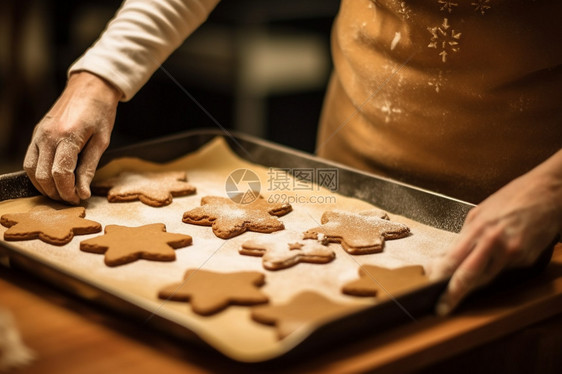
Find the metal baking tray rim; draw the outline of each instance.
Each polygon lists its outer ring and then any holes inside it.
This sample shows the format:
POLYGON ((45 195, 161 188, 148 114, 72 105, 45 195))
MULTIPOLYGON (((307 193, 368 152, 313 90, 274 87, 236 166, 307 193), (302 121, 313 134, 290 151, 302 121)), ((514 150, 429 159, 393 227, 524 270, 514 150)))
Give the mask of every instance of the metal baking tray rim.
MULTIPOLYGON (((340 341, 346 336, 351 337, 372 329, 378 331, 393 324, 388 321, 403 321, 405 316, 397 306, 397 303, 410 311, 413 317, 430 311, 448 281, 442 280, 391 300, 376 304, 333 321, 303 328, 285 339, 282 352, 264 352, 250 355, 236 354, 228 357, 243 362, 260 362, 281 358, 290 354, 298 356, 307 351, 321 346, 334 339, 340 341), (381 323, 374 323, 372 315, 380 315, 382 309, 388 317, 381 323), (354 331, 359 321, 364 321, 362 331, 354 331)), ((7 249, 12 263, 19 267, 41 274, 53 283, 85 299, 107 305, 120 312, 133 315, 158 329, 179 337, 197 337, 200 342, 224 354, 223 350, 208 342, 204 332, 193 326, 186 331, 181 331, 173 316, 163 311, 159 311, 162 316, 154 315, 148 306, 133 300, 126 294, 89 280, 75 274, 70 274, 64 269, 52 263, 46 263, 31 254, 21 254, 9 243, 4 243, 3 247, 7 249)), ((101 161, 100 166, 121 155, 129 155, 135 151, 147 148, 164 148, 163 144, 193 137, 201 136, 210 140, 216 136, 223 136, 228 140, 234 151, 239 142, 250 144, 267 151, 285 154, 302 161, 330 166, 368 180, 399 187, 410 193, 421 194, 453 204, 462 214, 466 214, 473 205, 429 191, 368 173, 355 170, 346 166, 320 159, 305 153, 249 136, 238 134, 225 136, 223 132, 211 130, 194 130, 185 133, 138 144, 108 152, 101 161)), ((15 191, 14 197, 32 196, 38 194, 23 171, 0 176, 0 184, 6 181, 12 182, 16 181, 25 191, 15 191)), ((266 162, 244 159, 268 166, 266 162)), ((184 149, 186 153, 197 149, 184 149)), ((0 200, 6 200, 5 196, 0 196, 0 200)), ((238 154, 245 158, 239 149, 238 154)), ((205 145, 206 141, 198 146, 205 145)))

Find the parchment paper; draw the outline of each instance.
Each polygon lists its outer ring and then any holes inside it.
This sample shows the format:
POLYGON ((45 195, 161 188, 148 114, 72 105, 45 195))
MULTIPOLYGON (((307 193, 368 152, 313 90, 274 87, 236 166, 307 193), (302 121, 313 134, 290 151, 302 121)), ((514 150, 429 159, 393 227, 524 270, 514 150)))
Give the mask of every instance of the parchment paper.
MULTIPOLYGON (((313 289, 336 301, 369 305, 375 302, 372 298, 358 298, 341 294, 340 288, 345 283, 356 278, 360 264, 372 264, 391 268, 414 264, 426 265, 431 259, 442 254, 455 238, 456 234, 426 226, 398 215, 391 215, 390 219, 410 226, 411 234, 408 238, 387 241, 383 252, 379 254, 352 256, 343 251, 339 244, 330 244, 336 253, 336 259, 329 264, 300 264, 281 271, 267 271, 262 266, 260 257, 239 255, 238 250, 243 241, 264 234, 249 232, 228 240, 216 238, 209 227, 184 224, 181 219, 184 212, 200 205, 201 196, 211 195, 226 196, 225 183, 228 175, 236 169, 248 168, 259 176, 264 198, 281 191, 267 191, 272 172, 266 167, 250 163, 237 157, 222 138, 216 138, 199 150, 167 164, 159 164, 128 158, 114 160, 98 171, 96 179, 115 175, 122 170, 185 170, 188 174, 188 181, 197 187, 197 195, 174 198, 171 205, 159 208, 150 207, 139 202, 119 203, 108 203, 105 197, 93 197, 82 204, 86 209, 86 218, 100 222, 104 227, 109 224, 137 226, 153 223, 165 223, 168 232, 183 233, 193 236, 193 245, 176 250, 176 262, 157 262, 142 260, 113 268, 107 267, 103 261, 103 255, 86 253, 79 250, 79 242, 102 234, 76 236, 69 244, 61 247, 46 244, 38 240, 2 243, 23 253, 32 253, 46 264, 52 264, 84 277, 92 283, 111 290, 148 310, 147 317, 153 312, 185 326, 220 351, 236 359, 255 361, 284 352, 298 337, 277 341, 274 328, 252 322, 249 307, 231 306, 225 311, 209 317, 199 316, 191 312, 188 303, 161 300, 157 298, 157 291, 164 286, 181 281, 187 268, 198 268, 228 272, 242 270, 254 270, 266 273, 266 285, 261 289, 270 296, 271 303, 282 303, 301 291, 313 289)), ((366 202, 342 196, 316 186, 313 191, 283 190, 287 198, 298 195, 304 203, 293 203, 293 211, 281 218, 287 230, 303 231, 319 225, 322 212, 334 209, 358 211, 374 207, 366 202), (308 203, 311 196, 322 203, 308 203)), ((41 196, 0 202, 0 214, 29 211, 36 204, 46 204, 56 207, 63 207, 41 196)), ((1 237, 7 228, 0 226, 1 237)))

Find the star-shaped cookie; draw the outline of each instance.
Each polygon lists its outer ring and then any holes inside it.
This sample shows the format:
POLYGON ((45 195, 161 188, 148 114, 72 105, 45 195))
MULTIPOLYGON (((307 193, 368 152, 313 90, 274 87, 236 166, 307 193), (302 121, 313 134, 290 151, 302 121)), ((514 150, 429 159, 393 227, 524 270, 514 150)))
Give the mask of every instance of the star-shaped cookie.
POLYGON ((268 302, 268 297, 258 289, 265 283, 265 278, 264 274, 253 271, 245 271, 229 273, 222 273, 198 269, 189 269, 185 274, 183 282, 170 285, 160 290, 158 294, 159 298, 167 300, 182 301, 186 301, 190 302, 192 311, 197 314, 206 316, 214 314, 221 311, 231 305, 254 305, 268 302))
POLYGON ((241 234, 247 230, 266 233, 272 232, 284 229, 283 223, 275 217, 284 215, 292 210, 291 204, 273 203, 268 203, 261 195, 251 203, 243 204, 236 203, 228 198, 213 196, 206 196, 201 199, 201 206, 193 209, 184 213, 183 218, 183 222, 187 223, 207 226, 211 226, 215 235, 220 238, 227 239, 241 234))
POLYGON ((270 305, 253 307, 251 313, 251 318, 257 322, 275 326, 277 330, 278 339, 283 339, 298 329, 306 325, 312 325, 320 323, 325 323, 331 320, 356 311, 365 307, 351 304, 342 304, 334 302, 318 293, 310 291, 305 291, 294 296, 290 301, 285 304, 279 305, 270 305))
POLYGON ((391 269, 370 265, 362 265, 359 270, 359 279, 347 283, 342 288, 343 293, 355 296, 375 296, 379 299, 387 299, 408 291, 421 287, 429 282, 429 278, 425 275, 423 267, 419 265, 415 265, 391 269))
POLYGON ((138 200, 147 205, 157 207, 168 205, 172 202, 173 197, 188 195, 196 193, 196 188, 187 181, 186 173, 181 171, 167 171, 165 172, 122 172, 116 176, 102 181, 96 182, 92 185, 92 191, 98 195, 107 195, 108 202, 124 202, 138 200))
POLYGON ((17 213, 5 214, 0 217, 0 223, 4 226, 9 228, 4 234, 4 239, 8 241, 13 241, 39 239, 47 243, 55 245, 64 245, 71 241, 74 235, 82 235, 96 233, 101 231, 102 227, 98 222, 85 219, 85 208, 81 207, 76 207, 57 210, 48 206, 37 206, 30 211, 25 213, 17 213))
POLYGON ((376 209, 355 213, 337 210, 331 211, 326 211, 322 216, 321 220, 322 226, 310 229, 305 234, 305 238, 317 238, 324 235, 330 242, 336 242, 341 243, 342 247, 350 254, 364 254, 377 253, 383 250, 385 239, 396 239, 408 236, 410 232, 409 228, 403 224, 390 221, 385 212, 376 209))
POLYGON ((132 227, 113 225, 106 226, 104 235, 80 242, 80 251, 102 254, 106 254, 104 260, 106 265, 111 266, 117 266, 132 262, 141 259, 156 261, 173 261, 176 257, 174 249, 189 246, 192 242, 192 237, 188 235, 172 233, 168 233, 164 224, 158 223, 136 227, 132 227))
POLYGON ((268 270, 277 270, 287 268, 302 262, 323 264, 332 261, 335 257, 334 251, 317 240, 303 240, 303 233, 290 231, 285 232, 275 233, 268 236, 245 241, 239 250, 239 254, 254 256, 262 256, 262 263, 264 268, 268 270))

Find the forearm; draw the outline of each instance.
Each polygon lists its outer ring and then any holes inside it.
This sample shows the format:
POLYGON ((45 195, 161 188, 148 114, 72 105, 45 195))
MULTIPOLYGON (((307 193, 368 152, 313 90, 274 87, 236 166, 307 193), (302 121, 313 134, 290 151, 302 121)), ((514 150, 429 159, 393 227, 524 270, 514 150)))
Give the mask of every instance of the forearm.
POLYGON ((83 70, 91 72, 106 80, 123 92, 122 101, 127 101, 143 86, 158 67, 207 17, 219 0, 168 0, 164 1, 132 0, 126 0, 100 37, 92 47, 70 67, 69 74, 83 70))

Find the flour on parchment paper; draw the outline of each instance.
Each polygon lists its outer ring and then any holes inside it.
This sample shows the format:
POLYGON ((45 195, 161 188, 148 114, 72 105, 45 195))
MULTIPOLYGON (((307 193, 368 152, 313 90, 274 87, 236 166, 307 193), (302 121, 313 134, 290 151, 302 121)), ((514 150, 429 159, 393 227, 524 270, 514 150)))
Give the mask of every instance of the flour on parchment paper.
MULTIPOLYGON (((260 177, 263 197, 267 198, 268 168, 242 160, 231 151, 224 139, 218 137, 195 152, 165 164, 160 164, 129 158, 114 160, 98 171, 96 178, 104 179, 125 170, 161 171, 166 170, 185 170, 189 181, 197 188, 197 195, 178 197, 167 207, 155 208, 138 202, 110 203, 103 197, 93 197, 83 204, 86 208, 86 218, 99 222, 104 226, 111 224, 138 226, 153 223, 165 223, 168 232, 187 234, 193 236, 193 245, 176 250, 176 262, 157 262, 142 260, 114 268, 106 267, 102 255, 79 251, 79 242, 100 234, 94 234, 75 237, 69 244, 62 247, 50 246, 37 240, 9 243, 20 251, 34 256, 103 287, 118 291, 152 311, 185 323, 222 351, 259 352, 277 347, 283 342, 278 342, 272 329, 252 322, 249 318, 248 308, 232 307, 214 317, 194 316, 186 303, 159 300, 156 295, 161 287, 181 281, 187 268, 201 268, 218 271, 256 270, 266 273, 266 284, 261 289, 270 296, 272 302, 283 302, 302 291, 313 289, 337 301, 368 304, 373 302, 368 298, 356 298, 341 294, 340 289, 343 284, 357 277, 358 268, 362 263, 392 268, 412 264, 426 265, 431 259, 444 253, 455 238, 456 234, 426 226, 401 216, 392 214, 389 219, 408 225, 412 234, 403 239, 387 240, 382 253, 369 255, 353 256, 342 250, 339 244, 329 244, 336 254, 335 260, 326 264, 314 264, 302 263, 290 268, 278 271, 263 270, 260 257, 242 256, 238 252, 242 242, 265 234, 249 232, 228 240, 216 238, 210 227, 186 224, 181 221, 184 212, 200 205, 201 197, 209 195, 226 196, 225 181, 232 171, 242 168, 250 169, 260 177)), ((334 196, 331 204, 293 204, 293 211, 280 218, 288 230, 303 231, 319 225, 323 211, 337 209, 355 211, 373 209, 372 205, 357 199, 348 198, 322 188, 312 191, 298 191, 298 196, 334 196)), ((48 202, 45 198, 35 197, 0 202, 0 215, 10 212, 26 211, 38 204, 48 202)), ((7 229, 0 226, 0 236, 7 229)), ((293 191, 282 191, 290 196, 293 191)))

